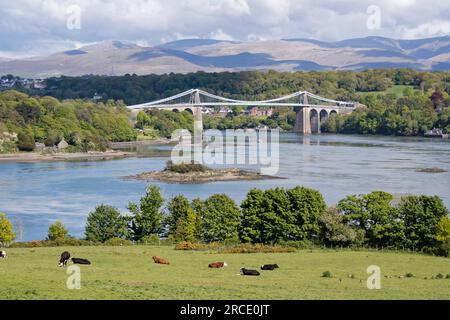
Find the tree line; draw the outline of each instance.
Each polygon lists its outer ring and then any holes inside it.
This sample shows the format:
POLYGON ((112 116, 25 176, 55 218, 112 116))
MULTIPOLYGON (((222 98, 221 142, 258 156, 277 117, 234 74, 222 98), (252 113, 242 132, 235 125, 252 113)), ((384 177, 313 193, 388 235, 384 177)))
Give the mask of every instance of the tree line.
POLYGON ((80 100, 70 100, 60 101, 50 96, 38 97, 32 97, 20 92, 12 90, 0 92, 0 153, 14 152, 18 149, 22 151, 34 151, 37 142, 43 143, 50 148, 64 139, 69 143, 71 150, 77 151, 102 150, 106 149, 108 141, 128 141, 136 139, 136 133, 129 119, 129 113, 123 104, 110 101, 103 103, 96 103, 80 100))
MULTIPOLYGON (((85 230, 85 239, 90 241, 105 242, 118 238, 132 241, 136 243, 144 243, 156 237, 168 238, 178 242, 182 241, 208 243, 216 242, 266 244, 310 243, 316 245, 356 247, 365 246, 376 248, 394 248, 407 249, 445 256, 450 255, 450 224, 449 211, 438 196, 407 196, 397 199, 387 192, 375 191, 368 194, 350 195, 339 201, 336 207, 327 207, 321 193, 316 190, 299 186, 291 189, 277 188, 262 190, 256 188, 249 191, 240 206, 226 194, 215 194, 205 199, 196 198, 190 201, 183 195, 174 196, 166 202, 159 188, 151 185, 138 203, 128 203, 129 214, 123 215, 114 207, 104 204, 99 205, 88 215, 85 230)), ((67 236, 69 232, 58 222, 49 229, 49 240, 67 236)), ((5 234, 3 230, 0 215, 0 233, 5 234)))
MULTIPOLYGON (((330 98, 347 101, 358 101, 368 106, 348 116, 333 115, 323 125, 323 132, 344 133, 401 135, 410 136, 421 135, 434 127, 441 128, 450 133, 450 77, 448 72, 430 72, 405 69, 373 69, 360 72, 343 71, 297 72, 260 72, 256 71, 209 73, 201 72, 186 74, 147 75, 143 76, 131 75, 113 77, 99 76, 68 77, 50 78, 46 80, 47 88, 33 92, 40 95, 49 95, 62 99, 78 99, 91 98, 97 92, 102 92, 104 101, 109 99, 121 100, 128 104, 142 103, 169 96, 193 88, 198 88, 226 97, 244 100, 261 100, 273 98, 299 91, 306 90, 330 98), (389 93, 388 89, 398 85, 406 86, 405 92, 389 93)), ((280 127, 287 130, 292 129, 295 119, 292 111, 281 110, 267 119, 255 119, 234 114, 224 119, 206 117, 205 124, 206 128, 228 129, 266 125, 270 127, 280 127)))

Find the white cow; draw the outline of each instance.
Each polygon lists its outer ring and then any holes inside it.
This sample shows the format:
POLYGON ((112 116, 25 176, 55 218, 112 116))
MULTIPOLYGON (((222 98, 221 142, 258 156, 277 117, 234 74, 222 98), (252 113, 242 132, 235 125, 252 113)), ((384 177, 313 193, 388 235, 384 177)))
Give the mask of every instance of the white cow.
POLYGON ((6 255, 7 257, 6 251, 0 251, 0 258, 6 258, 6 255))

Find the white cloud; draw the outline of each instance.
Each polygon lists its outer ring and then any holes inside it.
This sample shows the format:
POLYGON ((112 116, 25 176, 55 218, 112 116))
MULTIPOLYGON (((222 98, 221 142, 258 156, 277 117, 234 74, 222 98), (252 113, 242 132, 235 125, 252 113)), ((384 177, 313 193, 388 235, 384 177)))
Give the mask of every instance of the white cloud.
POLYGON ((221 29, 220 28, 215 31, 214 31, 209 34, 210 38, 218 40, 226 40, 230 41, 233 40, 233 37, 230 35, 226 33, 221 29))
POLYGON ((350 0, 346 1, 324 0, 136 0, 0 0, 0 51, 7 52, 9 56, 39 54, 77 47, 81 44, 115 39, 120 40, 137 41, 150 45, 162 42, 188 38, 214 38, 228 40, 246 40, 288 38, 315 38, 321 40, 339 40, 347 38, 374 35, 398 38, 412 38, 443 35, 450 34, 450 2, 435 0, 426 1, 406 0, 350 0), (71 5, 78 5, 81 9, 81 17, 82 21, 80 30, 70 30, 66 29, 67 9, 71 5), (381 10, 381 28, 377 30, 370 30, 366 28, 367 15, 366 10, 369 5, 378 5, 381 10))

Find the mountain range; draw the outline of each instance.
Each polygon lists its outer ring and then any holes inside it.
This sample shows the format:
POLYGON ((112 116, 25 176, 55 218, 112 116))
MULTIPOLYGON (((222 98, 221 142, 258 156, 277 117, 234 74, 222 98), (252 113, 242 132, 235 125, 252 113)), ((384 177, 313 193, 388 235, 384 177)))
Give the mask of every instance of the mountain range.
POLYGON ((72 50, 26 59, 12 59, 0 58, 0 74, 12 74, 24 77, 46 77, 63 75, 74 76, 93 74, 101 75, 146 74, 184 73, 200 71, 211 72, 253 70, 304 71, 337 70, 362 70, 372 68, 411 68, 419 70, 435 70, 440 71, 450 69, 450 36, 412 40, 402 40, 380 37, 356 38, 333 42, 328 42, 310 39, 287 39, 263 41, 227 41, 208 39, 187 39, 170 42, 155 46, 141 46, 134 43, 121 41, 106 41, 72 50))

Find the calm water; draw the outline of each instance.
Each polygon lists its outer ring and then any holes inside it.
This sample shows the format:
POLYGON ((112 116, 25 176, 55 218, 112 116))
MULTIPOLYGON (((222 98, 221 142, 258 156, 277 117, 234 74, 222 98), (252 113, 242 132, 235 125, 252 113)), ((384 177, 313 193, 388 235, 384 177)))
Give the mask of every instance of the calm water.
MULTIPOLYGON (((436 194, 443 198, 447 207, 450 207, 450 141, 436 139, 326 135, 305 137, 295 134, 283 134, 281 138, 280 153, 280 176, 287 178, 280 180, 225 182, 192 185, 155 182, 163 191, 166 198, 182 193, 190 198, 197 197, 205 198, 214 193, 226 193, 237 201, 241 201, 248 190, 254 187, 269 188, 278 186, 287 187, 302 185, 320 190, 329 205, 335 204, 338 200, 349 194, 364 193, 379 189, 398 194, 436 194), (422 173, 415 170, 436 167, 449 171, 442 173, 422 173)), ((145 171, 163 169, 171 148, 167 146, 148 146, 139 150, 150 157, 131 158, 120 160, 88 162, 30 163, 0 163, 0 211, 5 212, 15 225, 22 240, 41 239, 45 237, 48 227, 54 220, 59 219, 68 227, 72 235, 82 236, 87 214, 97 205, 103 203, 110 204, 125 212, 128 201, 137 201, 144 192, 147 184, 141 181, 123 180, 123 176, 136 174, 145 171)))

